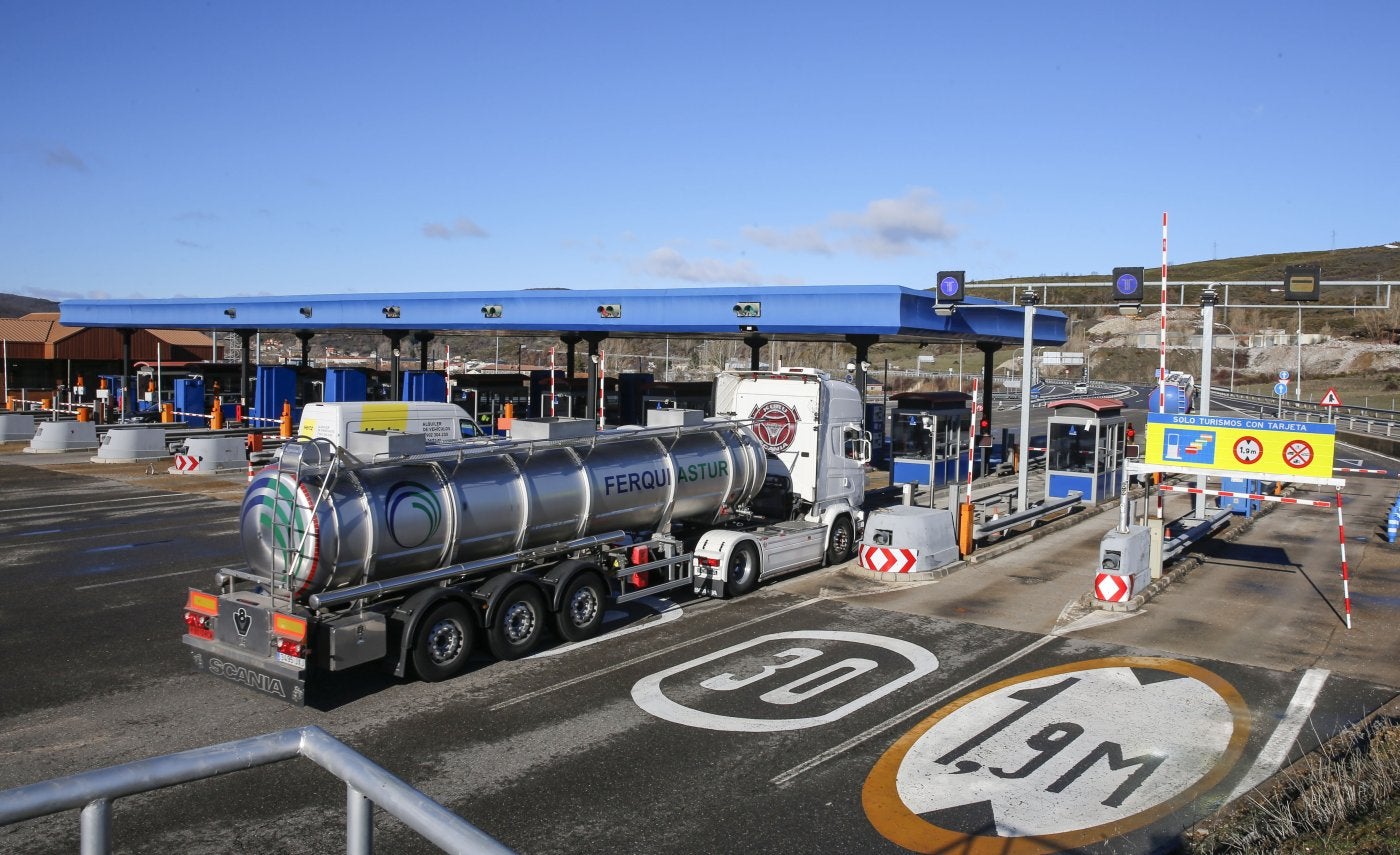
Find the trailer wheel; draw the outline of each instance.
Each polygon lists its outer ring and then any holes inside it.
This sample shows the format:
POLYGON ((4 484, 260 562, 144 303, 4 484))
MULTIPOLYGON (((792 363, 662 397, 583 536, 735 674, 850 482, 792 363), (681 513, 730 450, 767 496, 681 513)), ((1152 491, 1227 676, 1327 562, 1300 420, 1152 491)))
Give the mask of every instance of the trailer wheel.
POLYGON ((540 592, 528 584, 520 584, 507 592, 488 631, 488 644, 493 654, 500 660, 515 660, 529 654, 539 642, 547 613, 540 592))
POLYGON ((843 515, 836 520, 831 531, 826 557, 827 566, 844 563, 850 559, 854 552, 854 527, 850 518, 843 515))
POLYGON ((555 614, 555 626, 560 637, 569 642, 583 641, 594 637, 600 632, 607 602, 608 590, 604 581, 595 571, 579 572, 566 588, 561 599, 559 611, 555 614))
POLYGON ((474 645, 473 618, 461 603, 449 600, 440 603, 425 617, 412 650, 412 666, 419 678, 427 682, 438 682, 457 676, 465 670, 474 645))
POLYGON ((737 545, 731 553, 726 570, 725 592, 727 597, 736 597, 749 593, 757 586, 760 570, 757 551, 752 543, 745 542, 737 545))

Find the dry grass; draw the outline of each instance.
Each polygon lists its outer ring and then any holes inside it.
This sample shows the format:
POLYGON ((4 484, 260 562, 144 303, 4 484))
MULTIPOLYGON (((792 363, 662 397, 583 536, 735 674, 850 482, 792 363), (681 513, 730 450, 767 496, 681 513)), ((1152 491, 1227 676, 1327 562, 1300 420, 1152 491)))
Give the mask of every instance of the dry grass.
POLYGON ((1184 850, 1194 855, 1288 853, 1337 853, 1341 855, 1400 852, 1400 832, 1395 823, 1400 814, 1400 719, 1378 718, 1353 726, 1283 774, 1270 789, 1246 796, 1232 813, 1221 815, 1193 834, 1184 850))

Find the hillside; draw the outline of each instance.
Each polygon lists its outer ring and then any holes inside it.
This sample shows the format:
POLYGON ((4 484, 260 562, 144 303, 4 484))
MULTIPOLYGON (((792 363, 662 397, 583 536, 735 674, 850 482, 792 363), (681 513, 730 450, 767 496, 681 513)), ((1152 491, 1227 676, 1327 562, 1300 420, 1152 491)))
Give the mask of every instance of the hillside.
POLYGON ((0 293, 0 318, 16 318, 30 313, 41 312, 58 312, 59 304, 53 301, 37 298, 11 294, 0 293))

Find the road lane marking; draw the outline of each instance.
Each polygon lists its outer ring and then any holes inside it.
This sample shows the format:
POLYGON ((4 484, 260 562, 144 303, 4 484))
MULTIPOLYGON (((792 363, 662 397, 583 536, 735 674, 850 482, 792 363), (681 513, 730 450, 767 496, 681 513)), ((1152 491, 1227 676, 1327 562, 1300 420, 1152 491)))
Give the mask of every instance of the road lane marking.
POLYGON ((59 510, 88 505, 114 505, 124 503, 152 500, 166 500, 176 498, 186 499, 205 500, 210 498, 201 494, 179 493, 157 494, 147 496, 140 496, 65 503, 42 506, 29 506, 6 511, 7 517, 11 517, 37 511, 54 510, 59 510))
POLYGON ((1297 737, 1307 720, 1330 673, 1328 669, 1309 669, 1301 679, 1284 716, 1264 747, 1260 752, 1250 770, 1226 799, 1221 807, 1234 801, 1263 782, 1283 766, 1297 737))
POLYGON ((836 757, 895 726, 942 703, 955 694, 961 692, 988 676, 1055 640, 1057 636, 1047 635, 1012 653, 1002 659, 926 700, 897 714, 889 719, 866 730, 782 773, 770 779, 770 783, 780 787, 785 786, 802 774, 836 757))
POLYGON ((130 579, 97 583, 75 587, 74 591, 82 591, 113 586, 143 582, 196 573, 213 573, 225 568, 225 564, 211 568, 198 568, 130 579))
POLYGON ((498 703, 490 707, 490 711, 497 711, 583 682, 596 677, 604 676, 631 666, 710 639, 822 602, 822 599, 810 599, 769 614, 762 615, 735 625, 718 630, 697 638, 677 643, 602 669, 559 682, 550 686, 498 703))
POLYGON ((660 626, 682 617, 683 607, 666 597, 645 597, 635 602, 653 610, 653 614, 614 630, 607 629, 610 619, 624 619, 630 616, 625 611, 610 611, 605 614, 602 633, 593 638, 582 641, 563 644, 531 655, 528 659, 547 658, 569 652, 601 642, 607 639, 613 639, 660 626))

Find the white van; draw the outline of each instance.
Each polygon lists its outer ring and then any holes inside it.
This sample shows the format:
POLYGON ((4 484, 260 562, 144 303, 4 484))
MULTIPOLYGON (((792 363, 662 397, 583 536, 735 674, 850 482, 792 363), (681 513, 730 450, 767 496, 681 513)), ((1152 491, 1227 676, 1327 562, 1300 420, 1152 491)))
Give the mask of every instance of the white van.
POLYGON ((455 404, 443 402, 401 401, 310 403, 303 408, 297 434, 300 439, 324 438, 344 448, 350 434, 362 430, 392 430, 425 435, 427 444, 443 444, 475 437, 479 434, 469 414, 455 404))

